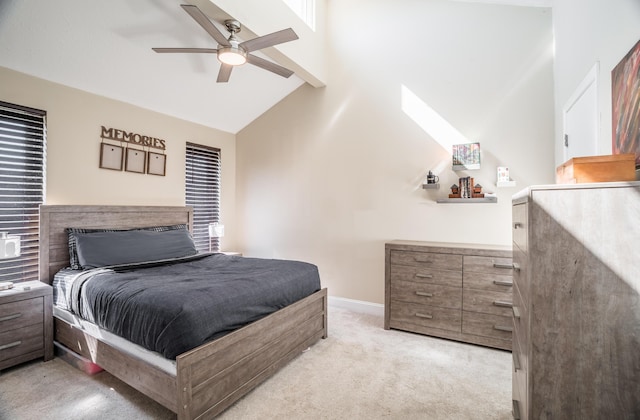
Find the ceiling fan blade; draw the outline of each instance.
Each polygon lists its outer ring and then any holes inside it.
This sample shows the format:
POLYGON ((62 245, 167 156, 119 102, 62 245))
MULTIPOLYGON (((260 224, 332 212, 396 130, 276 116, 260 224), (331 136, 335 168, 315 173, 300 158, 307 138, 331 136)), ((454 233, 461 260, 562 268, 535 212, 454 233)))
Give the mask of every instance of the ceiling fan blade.
POLYGON ((155 52, 160 53, 217 53, 217 49, 205 48, 152 48, 155 52))
POLYGON ((234 66, 222 63, 221 64, 218 75, 217 80, 218 83, 224 83, 228 82, 233 68, 233 67, 234 66))
POLYGON ((220 32, 206 16, 198 7, 191 5, 181 5, 182 8, 208 33, 216 40, 219 45, 226 46, 231 46, 227 39, 222 32, 220 32))
POLYGON ((286 78, 290 77, 294 72, 279 65, 251 54, 247 55, 247 62, 279 75, 286 78))
POLYGON ((240 44, 247 52, 254 51, 273 46, 279 44, 295 40, 299 38, 293 29, 289 28, 249 40, 245 41, 240 44))

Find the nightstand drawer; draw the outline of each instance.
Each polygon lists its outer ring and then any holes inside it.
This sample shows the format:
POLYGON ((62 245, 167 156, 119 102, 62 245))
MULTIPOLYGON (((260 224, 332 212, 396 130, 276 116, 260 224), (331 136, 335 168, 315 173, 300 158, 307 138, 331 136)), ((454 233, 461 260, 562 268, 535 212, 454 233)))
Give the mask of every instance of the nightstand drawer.
POLYGON ((394 281, 391 285, 391 299, 399 301, 415 303, 447 308, 461 309, 462 300, 462 289, 458 287, 452 287, 439 285, 399 281, 394 281))
POLYGON ((0 331, 7 331, 15 329, 20 329, 37 323, 42 324, 44 311, 43 297, 23 300, 8 303, 0 305, 0 331))
POLYGON ((2 361, 29 353, 36 352, 43 353, 44 344, 43 323, 42 322, 19 329, 15 329, 0 333, 0 361, 2 361))
POLYGON ((399 329, 412 330, 411 325, 416 325, 458 332, 461 332, 461 314, 460 310, 435 307, 426 305, 397 302, 392 301, 390 309, 391 315, 391 327, 399 329))

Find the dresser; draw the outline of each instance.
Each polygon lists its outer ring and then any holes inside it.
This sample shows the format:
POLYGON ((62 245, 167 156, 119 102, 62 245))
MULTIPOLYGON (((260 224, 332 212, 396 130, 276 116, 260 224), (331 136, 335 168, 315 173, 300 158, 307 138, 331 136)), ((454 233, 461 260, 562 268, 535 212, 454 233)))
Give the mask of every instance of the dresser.
POLYGON ((36 281, 15 283, 14 288, 0 291, 0 370, 13 366, 20 363, 41 357, 46 361, 53 358, 53 330, 52 307, 52 287, 46 284, 36 281))
POLYGON ((511 247, 411 241, 389 241, 385 246, 385 329, 397 329, 508 350, 512 349, 512 256, 511 247))
POLYGON ((513 417, 519 419, 639 419, 640 413, 640 182, 536 186, 524 190, 513 197, 513 253, 514 262, 513 315, 513 417))

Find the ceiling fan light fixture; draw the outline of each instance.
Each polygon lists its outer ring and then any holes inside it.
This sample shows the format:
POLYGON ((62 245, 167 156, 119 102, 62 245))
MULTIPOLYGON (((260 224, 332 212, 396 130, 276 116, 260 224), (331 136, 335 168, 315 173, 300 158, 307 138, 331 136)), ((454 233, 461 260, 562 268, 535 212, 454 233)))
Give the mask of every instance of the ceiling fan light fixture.
POLYGON ((232 47, 223 47, 218 49, 217 59, 221 62, 230 65, 235 66, 244 64, 247 60, 247 53, 242 49, 238 47, 230 46, 232 47))

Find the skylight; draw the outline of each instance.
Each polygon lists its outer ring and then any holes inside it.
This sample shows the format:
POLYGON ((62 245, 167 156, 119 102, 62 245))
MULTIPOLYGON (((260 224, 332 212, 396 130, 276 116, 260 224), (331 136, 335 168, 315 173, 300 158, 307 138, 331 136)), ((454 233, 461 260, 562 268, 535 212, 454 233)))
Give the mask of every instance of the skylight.
POLYGON ((316 4, 315 0, 283 0, 300 18, 303 21, 315 32, 315 14, 316 4))

